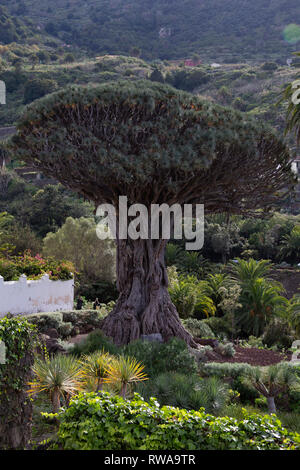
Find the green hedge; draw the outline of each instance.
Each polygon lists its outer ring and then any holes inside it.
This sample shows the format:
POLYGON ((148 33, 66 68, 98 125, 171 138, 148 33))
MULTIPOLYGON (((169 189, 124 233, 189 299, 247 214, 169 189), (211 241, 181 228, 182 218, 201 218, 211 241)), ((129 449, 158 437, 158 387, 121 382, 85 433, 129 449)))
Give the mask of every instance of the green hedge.
POLYGON ((300 435, 286 430, 275 416, 264 416, 245 413, 244 419, 240 421, 227 417, 217 418, 202 411, 197 412, 166 406, 161 408, 153 397, 147 404, 137 393, 132 401, 125 400, 118 396, 111 396, 108 392, 103 392, 98 395, 94 393, 82 394, 71 400, 70 408, 59 413, 59 428, 56 442, 52 447, 70 450, 238 450, 261 450, 300 449, 300 435))

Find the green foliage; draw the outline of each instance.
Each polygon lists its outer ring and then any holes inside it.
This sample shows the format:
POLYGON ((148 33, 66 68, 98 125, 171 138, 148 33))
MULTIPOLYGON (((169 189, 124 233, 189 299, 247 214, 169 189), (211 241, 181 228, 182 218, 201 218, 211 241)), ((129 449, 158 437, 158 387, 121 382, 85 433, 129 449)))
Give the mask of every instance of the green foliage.
POLYGON ((85 310, 75 311, 53 312, 37 314, 32 314, 27 316, 28 321, 36 326, 40 333, 46 333, 48 330, 53 328, 57 330, 59 337, 63 339, 76 332, 80 333, 81 331, 85 332, 85 326, 99 328, 103 319, 109 313, 104 306, 99 310, 85 310))
POLYGON ((153 397, 148 404, 137 393, 131 402, 104 392, 98 396, 92 393, 78 396, 72 400, 69 408, 58 415, 60 422, 56 447, 68 450, 136 450, 140 449, 155 450, 187 450, 261 449, 278 449, 299 448, 300 438, 298 434, 291 433, 283 428, 279 420, 274 417, 245 414, 244 419, 240 421, 230 418, 216 418, 201 411, 190 411, 169 407, 160 407, 153 397))
POLYGON ((284 237, 282 243, 281 242, 280 253, 283 260, 290 261, 299 260, 300 258, 300 224, 294 227, 290 233, 284 237))
POLYGON ((272 266, 269 260, 261 260, 257 261, 253 259, 246 260, 238 259, 234 262, 231 262, 232 270, 232 278, 241 283, 245 282, 246 283, 256 279, 265 278, 270 271, 272 266))
POLYGON ((203 318, 215 315, 216 307, 213 301, 206 293, 206 284, 200 281, 194 275, 189 275, 177 274, 177 270, 174 266, 168 268, 169 280, 169 291, 171 299, 174 304, 175 305, 180 317, 184 319, 194 316, 198 318, 203 318))
POLYGON ((101 330, 96 330, 89 334, 87 338, 78 344, 76 344, 72 351, 72 354, 79 356, 84 354, 87 355, 99 350, 107 352, 113 355, 117 355, 118 351, 118 347, 112 343, 109 339, 105 337, 101 330))
POLYGON ((242 305, 241 309, 236 313, 237 322, 243 332, 249 335, 252 334, 259 337, 263 332, 266 325, 278 311, 280 307, 287 306, 288 302, 287 299, 281 296, 282 287, 272 284, 264 279, 256 279, 251 281, 247 284, 243 285, 240 301, 242 305))
POLYGON ((115 263, 116 253, 114 241, 109 239, 101 240, 97 237, 96 228, 96 224, 93 219, 81 217, 78 220, 68 216, 63 226, 54 233, 48 233, 43 242, 43 253, 56 259, 67 259, 74 264, 76 271, 80 273, 79 278, 82 285, 98 282, 107 282, 112 283, 115 278, 115 263))
POLYGON ((25 84, 24 93, 24 104, 27 104, 46 95, 46 94, 51 93, 57 90, 57 84, 54 80, 44 79, 35 78, 35 79, 30 80, 25 84))
POLYGON ((244 334, 250 335, 261 336, 267 323, 278 313, 279 309, 289 306, 286 298, 280 295, 284 290, 282 285, 271 280, 266 277, 270 270, 271 266, 269 261, 265 260, 256 261, 253 259, 246 260, 238 259, 234 264, 232 261, 232 273, 233 279, 237 281, 241 288, 241 294, 239 300, 241 307, 237 310, 236 315, 237 324, 241 329, 244 334))
POLYGON ((171 371, 177 371, 182 370, 191 374, 197 371, 197 366, 194 357, 190 355, 188 348, 185 342, 177 338, 171 338, 168 342, 164 343, 145 341, 139 340, 122 347, 118 347, 114 344, 108 338, 104 336, 100 329, 89 334, 85 340, 75 346, 71 353, 78 356, 83 354, 87 355, 97 351, 103 351, 115 356, 121 355, 125 356, 134 357, 136 360, 144 365, 148 376, 153 377, 161 373, 171 371))
POLYGON ((218 348, 218 352, 220 352, 223 356, 228 357, 233 357, 235 354, 235 349, 233 344, 231 343, 227 343, 223 344, 220 344, 218 348))
POLYGON ((31 388, 27 391, 29 395, 35 395, 46 391, 50 396, 54 413, 58 412, 61 404, 61 397, 67 405, 68 404, 69 398, 77 393, 82 388, 82 384, 81 380, 82 376, 81 366, 77 359, 70 355, 57 354, 50 358, 41 358, 37 357, 32 368, 33 374, 33 380, 28 384, 31 388))
POLYGON ((41 189, 27 183, 12 173, 6 191, 1 195, 0 202, 0 210, 4 209, 15 218, 15 222, 23 226, 27 225, 39 237, 43 237, 49 232, 54 232, 63 225, 67 217, 71 217, 78 218, 82 216, 88 217, 92 215, 91 205, 76 196, 61 185, 46 185, 41 189))
POLYGON ((226 145, 226 152, 231 153, 231 165, 240 172, 245 169, 245 178, 253 177, 256 183, 255 211, 257 208, 257 197, 260 192, 260 207, 275 201, 274 193, 287 188, 292 182, 289 149, 267 126, 258 125, 256 120, 243 116, 230 108, 226 109, 163 84, 147 80, 130 82, 124 80, 91 87, 73 87, 48 95, 27 107, 18 125, 18 133, 12 137, 9 148, 16 157, 30 163, 35 155, 35 166, 42 171, 46 167, 47 174, 58 179, 95 202, 112 200, 112 192, 117 197, 121 192, 131 195, 133 180, 140 193, 140 202, 152 202, 147 200, 147 187, 167 185, 166 198, 182 203, 202 198, 204 183, 218 200, 218 210, 228 206, 232 187, 243 191, 243 202, 235 200, 235 210, 254 209, 254 194, 249 185, 240 186, 242 179, 231 173, 232 179, 226 182, 228 192, 224 199, 224 189, 216 196, 220 183, 215 188, 213 173, 205 173, 215 158, 217 148, 217 155, 221 165, 227 166, 222 149, 226 145), (266 185, 264 180, 256 174, 262 171, 262 166, 272 168, 272 184, 266 185), (192 195, 182 197, 185 186, 195 179, 199 182, 192 195), (255 166, 262 137, 269 142, 255 166), (78 131, 85 142, 78 147, 78 131), (74 171, 82 177, 71 178, 74 171), (134 108, 134 122, 129 118, 134 108), (255 174, 249 173, 250 162, 255 174), (41 152, 41 142, 47 143, 41 152), (86 187, 94 187, 91 194, 86 187), (101 181, 101 185, 95 185, 94 181, 101 181), (108 137, 108 127, 112 134, 108 137), (179 138, 177 129, 181 129, 179 138), (69 126, 71 120, 75 125, 69 126))
MULTIPOLYGON (((6 5, 10 12, 18 16, 14 21, 19 21, 26 17, 39 18, 47 33, 58 37, 66 42, 99 54, 128 54, 137 56, 141 54, 147 59, 180 59, 190 57, 195 61, 195 53, 203 60, 210 61, 215 60, 228 63, 239 62, 243 59, 272 60, 285 58, 293 50, 299 26, 293 24, 298 17, 297 3, 291 2, 288 9, 283 0, 278 0, 269 4, 255 0, 244 9, 240 8, 239 0, 230 0, 229 5, 216 0, 200 5, 196 0, 191 0, 187 3, 175 0, 166 8, 162 0, 156 0, 150 3, 145 0, 136 3, 126 0, 120 4, 111 4, 104 0, 96 2, 89 0, 85 3, 73 2, 71 12, 69 3, 61 3, 55 0, 50 9, 47 0, 26 2, 25 13, 21 13, 24 9, 17 0, 2 0, 2 4, 6 5), (286 24, 285 39, 283 42, 281 31, 286 24), (269 24, 268 34, 266 37, 264 25, 269 24)), ((11 33, 7 39, 15 40, 11 33)))
POLYGON ((228 387, 220 380, 214 377, 206 379, 202 379, 197 375, 188 375, 183 372, 167 372, 157 376, 152 380, 137 387, 137 391, 148 401, 151 397, 155 396, 161 405, 168 405, 191 410, 199 410, 203 407, 207 413, 219 414, 228 399, 228 387))
POLYGON ((31 433, 32 406, 26 394, 27 383, 31 375, 31 367, 33 363, 33 358, 34 350, 37 344, 37 337, 35 327, 28 322, 25 318, 9 318, 8 316, 0 319, 0 340, 5 344, 5 363, 0 365, 0 449, 22 448, 26 445, 31 433), (15 429, 18 429, 18 435, 15 434, 15 429))
MULTIPOLYGON (((300 382, 295 372, 293 365, 281 363, 283 364, 278 364, 267 367, 253 367, 247 370, 243 378, 245 383, 251 386, 265 397, 277 400, 280 394, 288 394, 291 389, 300 390, 300 382)), ((273 411, 271 408, 270 412, 276 412, 276 406, 273 411)))
POLYGON ((211 329, 213 332, 215 336, 224 337, 224 336, 228 338, 231 337, 232 333, 232 328, 231 317, 230 319, 227 315, 221 318, 217 317, 211 317, 203 320, 203 322, 207 324, 211 329))
POLYGON ((185 320, 183 320, 183 324, 186 329, 188 330, 193 337, 202 338, 214 338, 215 336, 212 330, 207 323, 204 322, 204 321, 193 318, 189 318, 185 320))
MULTIPOLYGON (((17 366, 27 354, 27 353, 32 354, 36 345, 36 328, 26 320, 28 319, 16 317, 10 318, 7 316, 0 319, 0 341, 4 342, 6 350, 5 360, 5 364, 0 366, 0 390, 1 400, 7 393, 7 388, 10 388, 19 391, 24 387, 23 378, 18 376, 17 366)), ((27 371, 28 373, 28 364, 23 364, 27 371)))
POLYGON ((144 341, 139 340, 128 344, 121 349, 121 353, 136 358, 139 362, 143 363, 149 377, 154 377, 161 373, 172 371, 183 371, 188 374, 194 374, 197 370, 197 366, 194 357, 190 354, 187 346, 185 342, 177 338, 171 338, 168 342, 164 343, 144 341))
POLYGON ((293 332, 287 321, 285 321, 282 319, 274 319, 266 328, 263 335, 263 343, 269 348, 276 345, 281 349, 289 349, 295 339, 293 332))

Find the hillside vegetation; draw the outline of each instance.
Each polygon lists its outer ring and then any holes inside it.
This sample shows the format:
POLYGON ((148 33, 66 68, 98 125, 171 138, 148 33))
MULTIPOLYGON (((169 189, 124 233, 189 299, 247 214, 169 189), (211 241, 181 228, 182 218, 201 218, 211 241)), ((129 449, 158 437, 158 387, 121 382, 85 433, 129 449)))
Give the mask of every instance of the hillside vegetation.
MULTIPOLYGON (((299 69, 286 66, 278 66, 272 62, 261 65, 237 64, 229 64, 215 69, 207 65, 201 65, 197 67, 187 67, 180 63, 169 61, 160 61, 146 62, 141 59, 133 57, 107 55, 89 59, 73 58, 73 62, 65 62, 65 53, 60 54, 50 53, 48 63, 32 63, 37 52, 31 51, 32 45, 27 48, 9 45, 8 52, 23 61, 18 69, 7 59, 3 64, 0 78, 7 83, 7 105, 0 107, 0 126, 7 126, 16 122, 25 105, 43 96, 67 85, 77 84, 100 83, 111 80, 134 80, 145 78, 166 82, 177 88, 195 93, 222 105, 228 105, 245 112, 253 114, 259 119, 267 120, 272 125, 282 132, 285 126, 285 109, 284 105, 276 106, 283 88, 299 75, 299 69)), ((39 50, 37 54, 42 55, 43 51, 39 50)))
POLYGON ((232 62, 234 61, 277 58, 285 62, 299 39, 299 31, 292 26, 299 17, 299 0, 133 0, 63 0, 1 0, 1 4, 6 6, 12 14, 32 19, 42 30, 71 44, 83 47, 94 53, 127 54, 133 49, 140 48, 143 59, 158 58, 162 59, 183 58, 193 53, 198 53, 204 59, 232 62))

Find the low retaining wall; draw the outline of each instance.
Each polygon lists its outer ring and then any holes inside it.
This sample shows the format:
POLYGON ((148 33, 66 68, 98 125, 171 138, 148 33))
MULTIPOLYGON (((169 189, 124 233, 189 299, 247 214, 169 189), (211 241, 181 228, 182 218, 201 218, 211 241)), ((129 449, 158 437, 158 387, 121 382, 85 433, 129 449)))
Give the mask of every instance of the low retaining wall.
POLYGON ((16 281, 10 281, 6 282, 0 275, 0 318, 8 313, 15 314, 29 314, 43 312, 51 312, 63 310, 72 310, 74 299, 74 280, 60 281, 51 281, 46 273, 40 280, 27 280, 27 276, 23 275, 16 281))

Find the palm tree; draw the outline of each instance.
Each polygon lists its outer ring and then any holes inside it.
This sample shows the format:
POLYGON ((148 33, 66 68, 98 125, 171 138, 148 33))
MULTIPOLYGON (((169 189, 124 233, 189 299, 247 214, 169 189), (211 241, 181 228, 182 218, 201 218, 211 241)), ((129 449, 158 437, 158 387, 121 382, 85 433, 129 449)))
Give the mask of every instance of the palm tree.
POLYGON ((113 359, 113 357, 107 353, 103 351, 97 351, 89 355, 83 355, 81 360, 82 368, 82 375, 84 383, 93 382, 95 383, 95 391, 97 392, 103 388, 104 379, 107 377, 107 369, 110 363, 113 359))
MULTIPOLYGON (((233 281, 228 275, 220 273, 215 274, 209 274, 206 278, 206 280, 202 282, 203 288, 203 292, 207 297, 211 298, 217 308, 222 301, 224 297, 224 289, 228 290, 229 288, 233 286, 233 281)), ((223 314, 222 310, 219 307, 219 314, 223 314)))
POLYGON ((281 245, 280 250, 280 254, 282 259, 290 259, 295 262, 300 260, 300 225, 296 225, 292 230, 290 234, 285 236, 281 245))
POLYGON ((251 258, 249 260, 245 260, 238 258, 236 263, 231 261, 232 271, 232 278, 240 283, 248 282, 255 279, 262 278, 268 279, 266 277, 270 270, 273 265, 267 260, 261 260, 257 261, 251 258))
POLYGON ((32 368, 34 380, 28 384, 31 387, 28 392, 29 395, 35 395, 45 391, 45 392, 49 392, 54 414, 58 412, 61 404, 60 400, 62 396, 67 404, 69 399, 69 398, 81 390, 82 386, 81 377, 82 379, 82 373, 80 364, 75 357, 59 354, 49 358, 48 356, 46 359, 36 358, 35 362, 32 368))
POLYGON ((288 303, 287 299, 280 295, 282 288, 280 285, 271 283, 261 278, 250 279, 248 283, 244 282, 242 285, 242 291, 240 297, 240 302, 242 306, 237 312, 237 322, 247 334, 253 334, 259 337, 262 333, 266 324, 271 318, 275 314, 283 307, 287 307, 288 303))
POLYGON ((120 356, 118 358, 114 358, 108 365, 106 370, 107 376, 102 379, 104 383, 112 384, 114 386, 120 386, 120 394, 125 400, 127 393, 128 385, 134 383, 146 380, 149 378, 144 374, 144 365, 140 364, 135 358, 120 356))
POLYGON ((251 367, 245 374, 244 381, 258 391, 262 395, 267 398, 268 410, 270 414, 276 414, 275 398, 282 393, 287 393, 290 388, 299 388, 299 380, 293 370, 292 366, 280 364, 277 364, 269 367, 251 367))

